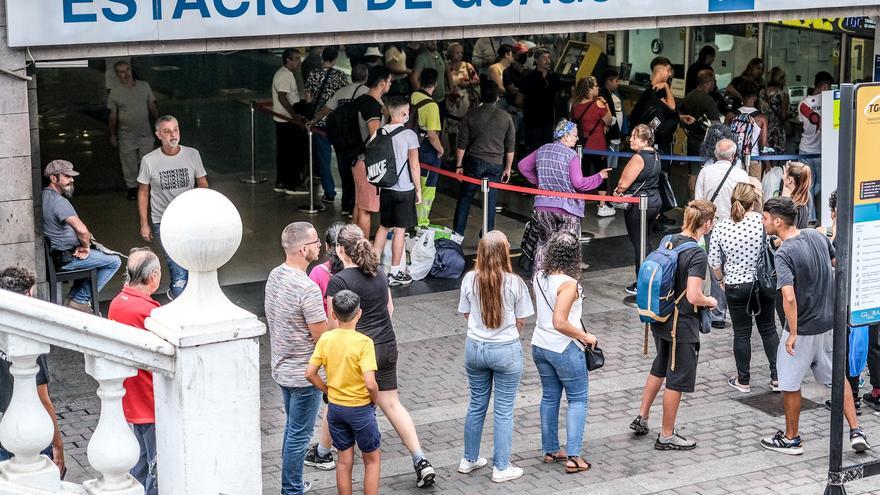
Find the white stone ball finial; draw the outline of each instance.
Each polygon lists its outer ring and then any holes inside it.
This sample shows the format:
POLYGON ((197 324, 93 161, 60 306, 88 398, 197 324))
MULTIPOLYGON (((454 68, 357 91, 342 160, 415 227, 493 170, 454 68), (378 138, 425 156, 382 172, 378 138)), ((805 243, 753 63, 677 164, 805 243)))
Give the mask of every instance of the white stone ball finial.
POLYGON ((242 221, 239 213, 231 201, 219 192, 205 188, 196 188, 180 195, 169 204, 161 220, 160 229, 162 244, 169 256, 177 263, 190 272, 206 272, 215 271, 230 260, 240 245, 242 237, 242 221))

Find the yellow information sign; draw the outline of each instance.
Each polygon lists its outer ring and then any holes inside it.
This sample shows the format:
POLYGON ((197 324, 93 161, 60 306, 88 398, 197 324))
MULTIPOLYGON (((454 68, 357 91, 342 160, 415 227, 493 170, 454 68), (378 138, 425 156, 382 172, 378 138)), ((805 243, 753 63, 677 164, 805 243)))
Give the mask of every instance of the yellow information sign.
POLYGON ((851 325, 866 325, 880 323, 880 279, 877 275, 880 271, 880 162, 878 158, 877 147, 880 142, 880 83, 858 85, 855 89, 855 141, 854 166, 852 262, 851 266, 852 288, 850 296, 851 325))

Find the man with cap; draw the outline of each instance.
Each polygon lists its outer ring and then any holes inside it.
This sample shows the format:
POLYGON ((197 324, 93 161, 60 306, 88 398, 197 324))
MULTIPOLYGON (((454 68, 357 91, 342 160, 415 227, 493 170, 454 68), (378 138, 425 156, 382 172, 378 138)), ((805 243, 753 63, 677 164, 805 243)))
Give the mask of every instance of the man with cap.
MULTIPOLYGON (((48 184, 42 191, 43 235, 47 238, 52 259, 57 270, 95 269, 97 273, 97 287, 99 292, 114 275, 121 265, 119 257, 92 248, 92 237, 87 227, 77 214, 70 201, 74 191, 74 177, 80 174, 73 169, 73 164, 65 160, 53 160, 44 168, 44 175, 48 180, 48 184)), ((90 283, 85 280, 79 280, 74 283, 70 293, 68 306, 86 312, 92 312, 90 304, 97 304, 97 294, 92 294, 90 283)))

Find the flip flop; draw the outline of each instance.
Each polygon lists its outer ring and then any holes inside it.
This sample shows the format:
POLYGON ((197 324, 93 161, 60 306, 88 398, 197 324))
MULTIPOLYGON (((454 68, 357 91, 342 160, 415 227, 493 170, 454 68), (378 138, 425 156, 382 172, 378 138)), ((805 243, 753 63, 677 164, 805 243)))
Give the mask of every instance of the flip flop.
POLYGON ((545 453, 542 460, 545 463, 552 463, 566 461, 568 460, 568 457, 564 455, 560 456, 553 455, 552 453, 545 453))
POLYGON ((591 463, 590 463, 585 460, 584 459, 585 467, 580 466, 575 458, 568 458, 565 467, 565 472, 569 474, 580 472, 588 471, 592 467, 591 463))

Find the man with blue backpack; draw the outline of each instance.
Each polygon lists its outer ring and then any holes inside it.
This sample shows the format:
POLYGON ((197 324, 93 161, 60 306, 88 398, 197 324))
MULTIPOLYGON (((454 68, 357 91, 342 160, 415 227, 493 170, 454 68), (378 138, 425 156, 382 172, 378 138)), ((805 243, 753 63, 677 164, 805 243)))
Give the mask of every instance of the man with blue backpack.
MULTIPOLYGON (((663 398, 663 414, 661 428, 654 445, 656 450, 692 450, 697 443, 675 432, 675 421, 683 393, 692 393, 695 387, 697 366, 700 347, 700 334, 703 330, 701 310, 716 307, 717 300, 703 294, 702 289, 708 266, 708 254, 698 245, 698 241, 711 230, 717 212, 714 204, 705 200, 693 200, 685 208, 682 233, 662 238, 659 248, 646 258, 639 269, 637 302, 641 321, 650 323, 657 352, 643 392, 639 414, 629 426, 638 436, 649 433, 648 420, 650 409, 665 381, 666 389, 663 398)), ((647 334, 644 348, 647 353, 647 334)))

